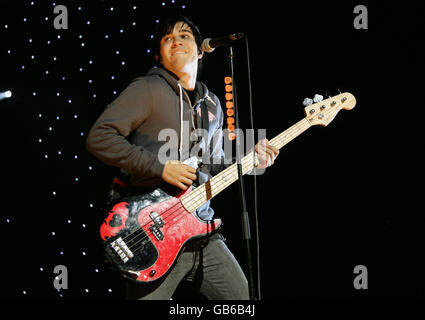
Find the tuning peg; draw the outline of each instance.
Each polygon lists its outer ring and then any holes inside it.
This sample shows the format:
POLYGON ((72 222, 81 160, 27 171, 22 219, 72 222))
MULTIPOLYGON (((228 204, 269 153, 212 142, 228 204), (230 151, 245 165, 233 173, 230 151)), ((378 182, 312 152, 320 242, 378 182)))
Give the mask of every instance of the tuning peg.
POLYGON ((313 100, 309 98, 305 98, 303 102, 303 105, 306 107, 312 104, 313 104, 313 100))
POLYGON ((323 100, 323 96, 318 94, 315 94, 314 99, 313 97, 313 101, 316 103, 319 102, 323 100))

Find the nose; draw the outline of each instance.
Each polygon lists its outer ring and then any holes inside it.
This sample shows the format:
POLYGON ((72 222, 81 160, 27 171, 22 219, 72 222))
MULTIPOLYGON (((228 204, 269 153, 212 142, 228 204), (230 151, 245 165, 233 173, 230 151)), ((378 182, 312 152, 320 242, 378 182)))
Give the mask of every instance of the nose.
POLYGON ((176 37, 176 38, 173 39, 172 46, 173 48, 179 46, 183 45, 182 44, 181 40, 176 37))

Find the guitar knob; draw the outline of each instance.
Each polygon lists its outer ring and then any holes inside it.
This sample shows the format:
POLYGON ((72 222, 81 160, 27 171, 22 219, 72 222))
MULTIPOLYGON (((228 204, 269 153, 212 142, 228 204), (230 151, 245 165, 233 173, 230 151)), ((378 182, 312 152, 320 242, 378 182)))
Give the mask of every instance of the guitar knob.
POLYGON ((305 98, 303 102, 303 105, 306 106, 313 104, 313 100, 308 98, 305 98))
POLYGON ((319 102, 323 100, 323 96, 318 94, 316 94, 313 99, 313 100, 315 103, 319 102))

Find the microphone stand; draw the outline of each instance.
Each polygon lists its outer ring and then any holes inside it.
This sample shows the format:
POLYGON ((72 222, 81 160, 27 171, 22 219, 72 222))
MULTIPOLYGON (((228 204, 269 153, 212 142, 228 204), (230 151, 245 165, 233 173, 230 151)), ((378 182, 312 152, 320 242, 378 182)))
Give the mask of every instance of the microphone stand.
POLYGON ((241 148, 239 134, 239 121, 238 114, 236 90, 236 86, 234 74, 234 66, 233 61, 234 55, 232 46, 229 46, 229 56, 228 54, 230 71, 232 79, 233 93, 234 116, 235 120, 236 149, 236 159, 238 171, 238 178, 239 193, 242 209, 241 215, 242 231, 242 236, 245 243, 246 254, 248 271, 248 280, 250 299, 252 300, 256 300, 256 296, 254 284, 254 275, 252 263, 251 250, 251 235, 250 228, 249 217, 246 204, 246 200, 244 184, 243 180, 242 167, 241 158, 242 160, 241 152, 241 148))

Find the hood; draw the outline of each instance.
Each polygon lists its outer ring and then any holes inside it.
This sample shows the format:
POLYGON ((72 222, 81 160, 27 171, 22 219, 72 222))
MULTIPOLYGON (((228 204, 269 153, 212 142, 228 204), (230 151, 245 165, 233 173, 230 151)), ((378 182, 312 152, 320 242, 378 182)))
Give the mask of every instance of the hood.
MULTIPOLYGON (((149 76, 153 75, 157 75, 161 77, 167 81, 167 82, 176 93, 176 94, 180 96, 180 91, 178 79, 176 75, 169 71, 163 68, 153 68, 148 71, 147 75, 149 76)), ((206 99, 210 101, 215 105, 214 101, 213 101, 209 95, 209 91, 206 85, 202 82, 196 80, 195 89, 195 102, 194 107, 195 109, 199 107, 200 103, 206 99)), ((187 102, 191 105, 190 101, 187 102)), ((190 99, 185 98, 188 100, 190 99)))
MULTIPOLYGON (((183 99, 201 116, 201 108, 199 108, 202 102, 207 99, 215 105, 216 105, 211 97, 208 95, 209 93, 207 86, 203 83, 198 80, 195 85, 195 91, 194 104, 193 106, 188 96, 183 88, 179 82, 177 76, 171 72, 165 69, 161 68, 153 68, 148 71, 147 76, 152 76, 156 75, 161 77, 169 84, 171 88, 175 91, 179 98, 180 116, 180 128, 179 151, 179 159, 183 159, 182 155, 183 133, 183 107, 184 109, 183 99)), ((193 128, 195 128, 193 122, 193 117, 191 117, 191 123, 193 128)))

